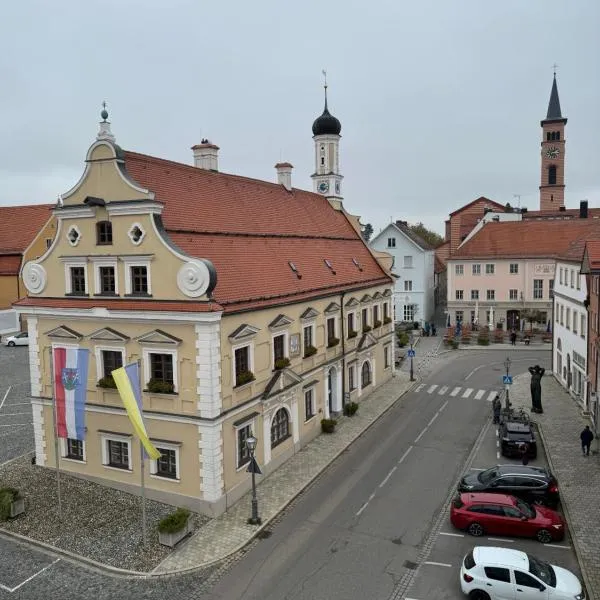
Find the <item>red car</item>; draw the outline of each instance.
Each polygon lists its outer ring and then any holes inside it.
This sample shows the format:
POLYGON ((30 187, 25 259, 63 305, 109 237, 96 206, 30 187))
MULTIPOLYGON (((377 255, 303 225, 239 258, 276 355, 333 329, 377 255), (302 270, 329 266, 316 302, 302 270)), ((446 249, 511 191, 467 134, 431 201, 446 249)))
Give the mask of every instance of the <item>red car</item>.
POLYGON ((543 506, 531 505, 518 498, 509 495, 490 493, 461 493, 453 501, 451 507, 451 521, 454 526, 467 532, 474 536, 481 536, 485 534, 496 534, 514 536, 532 537, 543 543, 562 540, 565 534, 566 525, 561 515, 555 511, 543 506))

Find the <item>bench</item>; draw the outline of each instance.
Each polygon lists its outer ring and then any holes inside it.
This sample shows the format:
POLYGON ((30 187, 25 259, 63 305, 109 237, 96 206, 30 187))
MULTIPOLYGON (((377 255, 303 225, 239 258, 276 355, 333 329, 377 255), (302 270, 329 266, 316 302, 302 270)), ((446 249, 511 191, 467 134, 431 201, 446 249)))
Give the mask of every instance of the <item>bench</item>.
POLYGON ((527 336, 526 336, 522 338, 523 343, 526 345, 530 345, 531 338, 527 336))

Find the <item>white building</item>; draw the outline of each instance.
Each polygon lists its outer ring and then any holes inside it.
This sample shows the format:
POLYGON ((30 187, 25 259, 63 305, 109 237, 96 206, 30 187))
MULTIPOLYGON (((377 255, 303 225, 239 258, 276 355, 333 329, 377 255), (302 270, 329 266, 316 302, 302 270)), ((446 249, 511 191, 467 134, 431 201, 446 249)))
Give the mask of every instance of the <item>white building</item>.
POLYGON ((587 352, 587 310, 584 303, 587 297, 586 280, 580 273, 581 258, 565 257, 556 261, 556 266, 554 288, 554 309, 553 348, 554 354, 552 363, 554 376, 581 405, 583 409, 587 410, 586 372, 587 352))
POLYGON ((393 256, 394 260, 392 274, 397 277, 394 292, 394 307, 395 321, 419 322, 423 325, 432 319, 434 314, 434 267, 435 253, 433 248, 416 234, 412 232, 405 221, 397 221, 388 225, 371 241, 370 245, 374 250, 387 252, 393 256))

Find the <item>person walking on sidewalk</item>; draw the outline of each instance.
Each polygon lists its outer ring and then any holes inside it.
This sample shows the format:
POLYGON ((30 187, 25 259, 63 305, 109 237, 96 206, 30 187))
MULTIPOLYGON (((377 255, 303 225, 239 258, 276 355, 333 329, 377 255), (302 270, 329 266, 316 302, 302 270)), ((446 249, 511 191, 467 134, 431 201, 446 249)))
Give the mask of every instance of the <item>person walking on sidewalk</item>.
POLYGON ((513 329, 511 332, 510 337, 511 345, 515 346, 516 345, 516 341, 517 335, 515 330, 513 329))
POLYGON ((590 429, 589 425, 586 425, 583 431, 581 432, 580 437, 581 441, 582 449, 584 456, 589 456, 591 444, 594 438, 594 434, 590 429))
POLYGON ((519 449, 521 456, 522 463, 523 465, 527 465, 529 461, 528 453, 529 449, 529 445, 525 442, 520 445, 519 449))
POLYGON ((497 425, 500 421, 501 409, 502 407, 499 395, 497 394, 492 403, 493 417, 493 423, 497 425))

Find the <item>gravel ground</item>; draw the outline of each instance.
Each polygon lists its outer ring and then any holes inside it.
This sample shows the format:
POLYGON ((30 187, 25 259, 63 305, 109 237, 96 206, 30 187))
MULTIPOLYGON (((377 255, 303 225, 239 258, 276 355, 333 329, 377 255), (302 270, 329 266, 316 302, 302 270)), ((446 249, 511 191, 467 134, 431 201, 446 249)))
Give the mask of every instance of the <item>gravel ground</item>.
MULTIPOLYGON (((157 525, 162 518, 174 511, 174 507, 150 500, 146 501, 148 544, 144 549, 141 528, 141 502, 139 496, 105 487, 61 472, 61 491, 63 519, 59 518, 57 504, 56 470, 31 465, 31 454, 0 467, 0 487, 7 486, 18 488, 25 498, 25 513, 14 520, 0 523, 0 528, 26 536, 105 564, 120 568, 141 571, 150 571, 169 554, 170 550, 158 543, 157 525)), ((191 518, 195 529, 207 523, 210 518, 194 513, 191 518)))

